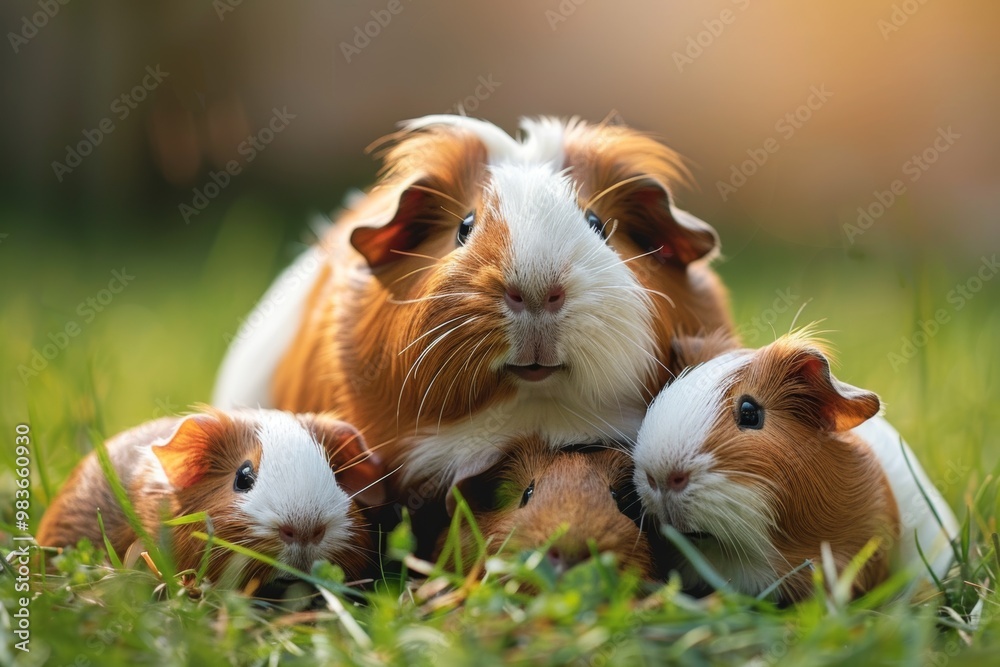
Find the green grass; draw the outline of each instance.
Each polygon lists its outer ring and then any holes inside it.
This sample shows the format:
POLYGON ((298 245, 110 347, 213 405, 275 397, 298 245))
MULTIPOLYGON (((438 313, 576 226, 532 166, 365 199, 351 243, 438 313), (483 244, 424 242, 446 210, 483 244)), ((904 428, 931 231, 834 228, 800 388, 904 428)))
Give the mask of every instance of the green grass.
MULTIPOLYGON (((742 230, 718 225, 733 253, 717 266, 732 291, 734 313, 749 344, 761 346, 789 328, 803 303, 798 325, 818 319, 839 352, 835 371, 842 380, 880 392, 893 421, 969 531, 958 546, 962 563, 942 585, 947 594, 924 603, 891 599, 904 582, 895 581, 855 603, 819 589, 816 599, 788 609, 723 591, 699 601, 681 594, 675 581, 653 585, 619 573, 604 559, 594 560, 557 579, 542 559, 516 553, 489 560, 485 578, 456 576, 443 566, 413 560, 404 528, 386 537, 394 569, 425 571, 427 581, 405 584, 396 575, 377 582, 360 596, 345 592, 338 569, 327 566, 308 574, 323 596, 305 587, 282 606, 205 586, 184 589, 170 574, 169 560, 159 560, 168 582, 156 577, 142 561, 130 571, 103 559, 103 545, 85 546, 54 560, 57 573, 32 576, 31 654, 14 650, 11 638, 17 599, 10 570, 0 576, 1 664, 101 665, 304 664, 574 664, 985 664, 995 659, 1000 643, 996 582, 1000 564, 991 536, 997 531, 1000 442, 1000 280, 989 281, 959 308, 948 292, 977 274, 978 257, 946 256, 943 249, 865 247, 865 251, 796 246, 762 233, 736 244, 742 230), (974 631, 938 607, 942 603, 962 614, 973 606, 975 589, 963 581, 975 583, 985 596, 983 626, 974 631), (928 340, 903 358, 903 343, 941 308, 949 318, 928 340), (535 592, 520 591, 511 581, 531 583, 535 592)), ((0 396, 0 507, 0 549, 6 554, 13 545, 15 424, 30 423, 32 439, 32 526, 77 461, 94 447, 94 429, 107 435, 210 398, 213 376, 232 332, 294 250, 302 225, 256 201, 242 201, 220 215, 220 224, 186 227, 171 216, 147 223, 157 241, 112 238, 95 229, 70 241, 32 231, 32 220, 19 215, 0 249, 0 396), (81 329, 40 373, 23 382, 18 371, 72 320, 81 329), (77 307, 99 293, 122 266, 136 278, 88 323, 77 307)))

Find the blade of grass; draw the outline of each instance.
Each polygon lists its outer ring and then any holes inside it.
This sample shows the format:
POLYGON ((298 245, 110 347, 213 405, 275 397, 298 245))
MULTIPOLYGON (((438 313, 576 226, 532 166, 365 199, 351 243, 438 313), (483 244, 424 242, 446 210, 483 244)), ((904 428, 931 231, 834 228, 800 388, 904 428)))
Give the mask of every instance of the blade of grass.
MULTIPOLYGON (((931 511, 941 529, 945 530, 944 524, 937 509, 924 488, 916 474, 907 452, 907 448, 901 435, 899 439, 901 451, 905 462, 921 494, 931 511)), ((949 544, 952 549, 954 555, 957 563, 961 563, 961 556, 955 543, 951 536, 949 536, 949 544)))
POLYGON ((97 519, 100 531, 108 557, 114 568, 119 570, 123 568, 122 561, 118 556, 112 544, 110 539, 107 535, 104 524, 101 509, 97 508, 97 519))
POLYGON ((813 567, 813 563, 811 559, 807 559, 767 587, 761 593, 756 596, 756 600, 765 600, 781 586, 786 581, 796 574, 804 569, 813 567))
POLYGON ((338 583, 319 578, 281 562, 276 559, 238 544, 233 543, 216 536, 211 536, 201 531, 192 531, 192 537, 208 542, 210 540, 214 544, 222 547, 241 555, 257 560, 271 567, 282 571, 312 584, 316 587, 360 597, 360 593, 348 587, 338 583))
POLYGON ((697 548, 682 534, 669 524, 663 524, 660 528, 662 535, 677 547, 706 583, 718 591, 732 592, 729 582, 720 575, 697 548))
POLYGON ((851 600, 853 583, 863 568, 874 555, 878 549, 881 542, 879 538, 873 536, 851 560, 834 583, 833 594, 839 606, 844 606, 851 600))

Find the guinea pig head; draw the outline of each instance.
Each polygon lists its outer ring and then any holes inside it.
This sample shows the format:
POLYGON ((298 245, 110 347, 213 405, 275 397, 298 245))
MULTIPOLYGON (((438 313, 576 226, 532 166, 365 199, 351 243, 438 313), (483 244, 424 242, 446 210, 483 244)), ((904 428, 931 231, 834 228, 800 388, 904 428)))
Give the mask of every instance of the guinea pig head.
MULTIPOLYGON (((665 381, 673 332, 728 325, 724 291, 701 260, 714 254, 718 237, 709 225, 674 207, 667 187, 681 175, 678 159, 663 145, 626 127, 542 118, 521 123, 526 137, 518 141, 487 122, 456 116, 432 116, 408 123, 388 151, 382 179, 358 215, 374 222, 355 227, 351 239, 383 289, 383 308, 366 305, 356 313, 363 325, 356 372, 379 375, 369 386, 384 393, 375 403, 393 408, 390 417, 405 431, 431 430, 469 417, 486 406, 509 401, 500 430, 471 425, 468 432, 591 432, 626 413, 638 424, 647 402, 665 381), (373 365, 362 361, 375 358, 386 362, 373 365)), ((442 469, 459 455, 468 438, 455 438, 454 446, 433 447, 437 460, 415 461, 408 469, 442 469)))
MULTIPOLYGON (((359 433, 350 425, 322 415, 296 415, 275 411, 253 411, 229 413, 210 411, 186 417, 168 440, 152 448, 174 492, 180 514, 207 512, 215 536, 249 548, 307 573, 315 560, 328 560, 343 567, 349 576, 359 573, 371 544, 357 503, 370 504, 382 501, 380 460, 368 451, 359 433)), ((261 584, 287 575, 261 562, 241 557, 218 545, 210 555, 207 576, 213 581, 242 586, 255 579, 261 584)), ((206 544, 190 535, 195 526, 181 526, 176 530, 175 548, 181 567, 197 567, 206 544)))
MULTIPOLYGON (((647 540, 637 527, 639 504, 631 484, 631 459, 625 452, 611 449, 555 450, 536 437, 523 438, 491 468, 473 477, 461 480, 456 486, 471 508, 491 554, 504 549, 507 553, 548 547, 547 557, 559 573, 591 557, 591 545, 600 553, 611 552, 617 555, 621 567, 634 569, 646 577, 651 573, 651 559, 647 540)), ((448 508, 453 513, 455 504, 454 494, 448 494, 448 508)))
MULTIPOLYGON (((694 540, 713 564, 739 590, 755 595, 808 559, 819 559, 821 542, 830 543, 840 569, 873 537, 892 537, 895 509, 884 475, 872 453, 850 430, 875 415, 881 406, 877 395, 845 384, 831 375, 828 359, 817 342, 800 335, 789 335, 757 351, 730 351, 689 368, 654 401, 640 430, 634 455, 636 487, 646 511, 694 540)), ((801 599, 812 592, 811 571, 801 571, 785 581, 778 594, 785 599, 801 599)), ((873 558, 856 583, 862 589, 885 575, 884 557, 873 558)))

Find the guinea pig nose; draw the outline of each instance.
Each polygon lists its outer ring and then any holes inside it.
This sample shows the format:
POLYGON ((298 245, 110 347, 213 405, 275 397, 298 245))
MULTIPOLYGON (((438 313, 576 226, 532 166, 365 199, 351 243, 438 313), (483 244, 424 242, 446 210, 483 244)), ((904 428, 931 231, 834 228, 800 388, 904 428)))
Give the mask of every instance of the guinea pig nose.
POLYGON ((289 524, 282 524, 278 529, 280 539, 287 544, 300 543, 319 543, 325 535, 326 527, 320 524, 303 530, 297 530, 289 524))
POLYGON ((687 486, 690 480, 690 472, 675 470, 670 473, 667 478, 667 483, 670 490, 674 492, 679 492, 684 490, 687 486))
POLYGON ((523 312, 526 308, 523 297, 519 290, 513 287, 508 287, 505 292, 504 297, 505 303, 511 311, 516 313, 523 312))
POLYGON ((536 313, 542 312, 557 313, 562 309, 566 299, 565 287, 558 284, 552 284, 538 291, 533 289, 527 294, 515 286, 506 286, 504 294, 504 301, 507 307, 514 313, 520 313, 526 310, 536 313))
POLYGON ((551 313, 556 313, 562 308, 565 301, 565 289, 560 285, 553 285, 548 290, 542 304, 544 310, 551 313))

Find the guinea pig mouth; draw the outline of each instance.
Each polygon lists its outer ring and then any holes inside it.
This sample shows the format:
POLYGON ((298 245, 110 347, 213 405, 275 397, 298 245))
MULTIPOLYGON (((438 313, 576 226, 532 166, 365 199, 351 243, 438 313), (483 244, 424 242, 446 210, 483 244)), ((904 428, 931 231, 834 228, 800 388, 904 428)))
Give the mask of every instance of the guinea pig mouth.
POLYGON ((546 379, 558 371, 564 368, 563 364, 549 366, 536 363, 528 365, 519 365, 507 364, 506 369, 523 380, 531 382, 538 382, 546 379))

